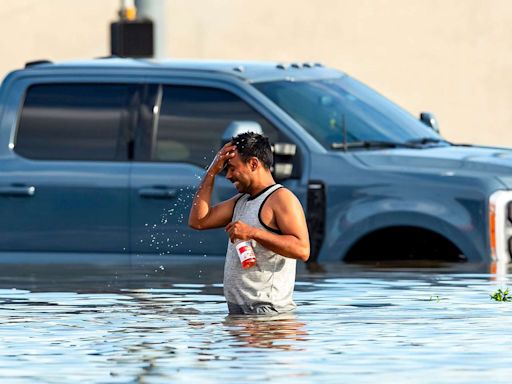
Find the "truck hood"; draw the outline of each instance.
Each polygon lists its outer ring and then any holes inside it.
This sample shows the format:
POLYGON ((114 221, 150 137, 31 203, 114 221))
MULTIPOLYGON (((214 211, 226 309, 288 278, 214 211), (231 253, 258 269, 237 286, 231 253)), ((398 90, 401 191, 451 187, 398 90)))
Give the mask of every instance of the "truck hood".
POLYGON ((393 149, 373 151, 367 151, 354 153, 355 157, 364 164, 372 168, 391 171, 420 172, 447 174, 457 174, 461 176, 486 178, 495 177, 508 188, 512 188, 512 149, 474 146, 469 147, 459 146, 448 146, 446 147, 435 147, 420 149, 393 149))

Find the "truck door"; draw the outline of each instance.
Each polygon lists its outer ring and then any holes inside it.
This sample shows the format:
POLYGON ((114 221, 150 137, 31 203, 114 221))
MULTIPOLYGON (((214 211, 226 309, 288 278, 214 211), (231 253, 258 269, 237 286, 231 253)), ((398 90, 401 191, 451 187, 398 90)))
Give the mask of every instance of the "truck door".
POLYGON ((128 218, 129 140, 133 106, 138 95, 138 87, 120 84, 49 84, 32 86, 27 90, 22 107, 11 157, 5 159, 0 176, 0 251, 98 252, 128 253, 129 241, 128 218))
MULTIPOLYGON (((228 239, 223 229, 197 231, 188 227, 188 217, 192 200, 198 185, 207 167, 220 147, 222 134, 232 121, 254 121, 260 123, 264 133, 274 142, 280 139, 279 133, 272 124, 238 96, 224 89, 210 87, 177 85, 155 85, 149 87, 145 105, 140 114, 143 118, 139 127, 141 130, 136 139, 136 148, 130 184, 131 188, 132 252, 136 254, 183 255, 224 255, 228 239)), ((237 192, 233 185, 221 175, 217 175, 212 200, 213 205, 234 196, 237 192)))

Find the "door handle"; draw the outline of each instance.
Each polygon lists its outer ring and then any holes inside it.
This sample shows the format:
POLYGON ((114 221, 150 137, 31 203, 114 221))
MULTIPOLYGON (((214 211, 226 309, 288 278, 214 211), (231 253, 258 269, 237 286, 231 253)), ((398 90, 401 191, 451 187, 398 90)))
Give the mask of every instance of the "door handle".
POLYGON ((139 196, 143 198, 166 199, 171 199, 177 196, 177 190, 172 188, 162 187, 149 187, 147 188, 143 188, 139 189, 139 196))
POLYGON ((12 186, 0 187, 0 195, 4 196, 25 197, 30 197, 34 195, 35 193, 35 187, 33 186, 26 186, 22 185, 24 186, 12 186))

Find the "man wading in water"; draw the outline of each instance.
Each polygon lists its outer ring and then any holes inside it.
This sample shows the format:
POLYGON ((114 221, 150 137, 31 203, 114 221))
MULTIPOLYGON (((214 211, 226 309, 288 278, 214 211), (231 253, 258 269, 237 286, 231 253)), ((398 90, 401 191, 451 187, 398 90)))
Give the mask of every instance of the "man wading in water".
POLYGON ((296 306, 292 298, 295 280, 296 260, 308 261, 310 249, 308 233, 304 213, 300 203, 293 193, 275 182, 270 171, 273 160, 273 156, 268 138, 252 132, 237 135, 219 151, 206 172, 195 196, 189 218, 189 226, 199 230, 224 227, 229 236, 224 272, 224 292, 230 314, 262 314, 269 315, 293 310, 296 306), (239 193, 230 199, 211 207, 210 202, 215 177, 225 166, 227 171, 226 178, 233 183, 239 193), (249 268, 243 268, 235 247, 235 242, 252 240, 257 263, 249 268))

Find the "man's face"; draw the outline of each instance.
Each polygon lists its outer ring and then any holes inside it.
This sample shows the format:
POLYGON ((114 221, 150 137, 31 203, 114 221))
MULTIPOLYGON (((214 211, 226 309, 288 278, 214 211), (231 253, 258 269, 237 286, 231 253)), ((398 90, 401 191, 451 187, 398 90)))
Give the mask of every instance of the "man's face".
POLYGON ((226 170, 226 179, 233 183, 238 192, 243 193, 248 193, 251 183, 251 171, 248 163, 243 162, 237 152, 236 155, 232 158, 227 161, 226 170))

